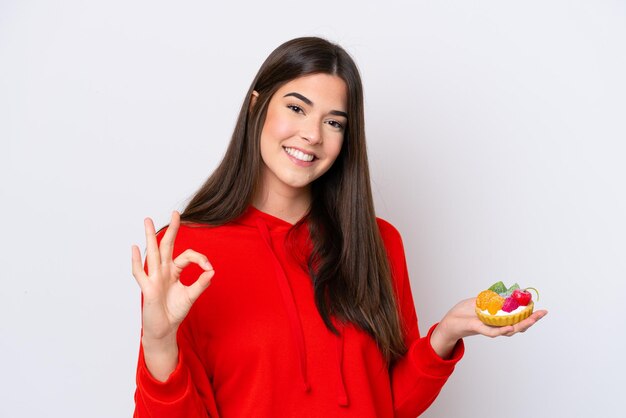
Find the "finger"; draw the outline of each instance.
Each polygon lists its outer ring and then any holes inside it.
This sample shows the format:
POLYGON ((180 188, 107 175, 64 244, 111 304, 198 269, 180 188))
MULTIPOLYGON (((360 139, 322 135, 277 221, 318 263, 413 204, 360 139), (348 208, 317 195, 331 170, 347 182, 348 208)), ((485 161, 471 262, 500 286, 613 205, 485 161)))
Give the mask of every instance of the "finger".
POLYGON ((160 256, 157 242, 156 238, 156 234, 154 226, 152 219, 148 217, 144 221, 146 240, 147 248, 146 253, 146 257, 148 268, 149 274, 154 274, 157 270, 159 266, 160 262, 160 256))
POLYGON ((175 239, 180 225, 180 216, 177 211, 173 211, 172 213, 170 225, 168 227, 162 239, 160 244, 161 260, 162 263, 166 263, 172 260, 175 239))
POLYGON ((547 311, 536 311, 530 316, 516 325, 516 332, 524 332, 539 321, 544 316, 547 314, 547 311))
POLYGON ((526 332, 529 328, 535 324, 548 313, 546 312, 548 311, 543 310, 535 312, 529 317, 518 323, 513 326, 513 331, 506 334, 507 336, 511 336, 517 333, 522 333, 526 332))
POLYGON ((181 270, 193 262, 197 264, 206 271, 212 271, 213 267, 206 256, 191 249, 187 249, 177 257, 173 260, 173 264, 180 270, 181 270))
POLYGON ((132 273, 135 279, 141 288, 142 283, 146 276, 144 271, 142 262, 141 257, 141 253, 139 247, 135 245, 132 245, 131 249, 132 269, 132 273))
POLYGON ((208 287, 214 274, 214 270, 209 270, 211 271, 206 271, 202 273, 194 283, 188 287, 188 294, 191 301, 195 302, 198 298, 208 287))
POLYGON ((489 326, 481 323, 482 325, 478 331, 481 334, 493 338, 509 334, 509 333, 514 332, 513 326, 502 326, 504 327, 489 326))
POLYGON ((499 327, 498 330, 498 336, 510 336, 514 334, 515 334, 515 328, 512 326, 505 326, 503 327, 499 327))

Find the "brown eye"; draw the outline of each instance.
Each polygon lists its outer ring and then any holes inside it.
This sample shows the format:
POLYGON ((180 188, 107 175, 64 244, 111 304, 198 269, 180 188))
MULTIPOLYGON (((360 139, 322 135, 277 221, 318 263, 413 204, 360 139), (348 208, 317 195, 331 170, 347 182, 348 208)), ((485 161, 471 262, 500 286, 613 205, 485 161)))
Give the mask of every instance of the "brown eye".
POLYGON ((296 105, 288 105, 287 107, 296 113, 304 113, 303 109, 300 106, 296 105))
POLYGON ((344 128, 344 126, 340 123, 334 120, 331 120, 327 122, 329 125, 339 130, 343 130, 344 128))

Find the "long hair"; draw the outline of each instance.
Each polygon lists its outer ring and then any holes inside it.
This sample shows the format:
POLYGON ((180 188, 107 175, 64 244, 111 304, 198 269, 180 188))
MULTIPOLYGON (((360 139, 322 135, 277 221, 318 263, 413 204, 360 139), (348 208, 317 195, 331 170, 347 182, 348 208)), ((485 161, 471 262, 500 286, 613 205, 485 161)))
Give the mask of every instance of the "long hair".
POLYGON ((307 261, 314 288, 316 306, 327 327, 334 333, 338 332, 331 317, 352 323, 371 335, 377 343, 387 361, 392 362, 406 351, 386 252, 377 226, 371 190, 364 129, 363 88, 357 66, 344 49, 323 39, 312 37, 304 37, 288 41, 273 51, 262 65, 244 99, 231 140, 224 157, 218 167, 191 199, 181 215, 182 221, 220 226, 241 216, 251 203, 261 175, 260 138, 270 100, 276 91, 286 83, 299 77, 319 73, 336 75, 346 83, 348 94, 347 109, 348 117, 342 148, 338 157, 331 168, 311 185, 312 204, 306 217, 313 249, 307 261), (256 103, 250 107, 253 91, 258 93, 256 103))

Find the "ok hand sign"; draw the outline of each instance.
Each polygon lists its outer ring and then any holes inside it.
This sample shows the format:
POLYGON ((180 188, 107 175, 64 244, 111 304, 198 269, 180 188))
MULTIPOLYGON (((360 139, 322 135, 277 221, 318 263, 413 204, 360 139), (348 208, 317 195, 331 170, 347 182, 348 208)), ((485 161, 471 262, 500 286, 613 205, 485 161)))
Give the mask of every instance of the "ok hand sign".
POLYGON ((158 246, 153 221, 147 217, 144 222, 147 245, 146 257, 148 274, 144 272, 139 247, 132 245, 132 272, 143 293, 142 323, 143 331, 142 341, 146 363, 150 371, 158 378, 157 374, 162 374, 166 378, 173 367, 167 366, 164 373, 154 373, 162 369, 159 364, 149 365, 150 358, 157 358, 159 363, 166 359, 165 363, 173 363, 175 367, 177 358, 176 333, 179 326, 188 313, 192 305, 209 285, 215 271, 205 256, 189 248, 172 260, 175 239, 180 225, 180 215, 175 211, 172 215, 170 224, 158 246), (192 285, 186 286, 180 282, 180 272, 191 263, 197 263, 204 271, 192 285))

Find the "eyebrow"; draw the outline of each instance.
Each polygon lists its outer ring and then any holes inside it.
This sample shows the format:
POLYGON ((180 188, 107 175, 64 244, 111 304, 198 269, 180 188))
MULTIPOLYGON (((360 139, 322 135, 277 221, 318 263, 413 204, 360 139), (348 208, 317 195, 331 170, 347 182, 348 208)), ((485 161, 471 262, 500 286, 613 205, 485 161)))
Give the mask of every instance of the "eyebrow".
MULTIPOLYGON (((290 92, 283 96, 283 97, 287 97, 291 96, 295 97, 299 99, 308 105, 311 106, 314 104, 311 100, 297 92, 290 92)), ((331 110, 329 113, 336 116, 341 116, 346 118, 347 120, 348 116, 347 113, 342 111, 336 110, 331 110)))

